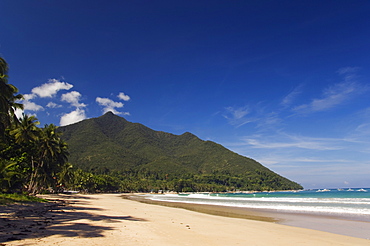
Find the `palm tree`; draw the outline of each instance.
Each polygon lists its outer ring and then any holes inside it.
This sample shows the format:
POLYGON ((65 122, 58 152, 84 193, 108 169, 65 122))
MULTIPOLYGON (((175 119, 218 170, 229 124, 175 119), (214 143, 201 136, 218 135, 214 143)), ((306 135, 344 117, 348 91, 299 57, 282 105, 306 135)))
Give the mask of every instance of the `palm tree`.
POLYGON ((57 132, 57 127, 52 124, 45 126, 41 131, 41 133, 37 141, 37 148, 36 165, 33 172, 31 176, 30 183, 28 189, 30 193, 34 194, 38 192, 43 188, 45 189, 50 187, 55 189, 57 182, 57 173, 61 171, 63 166, 67 161, 67 157, 68 153, 67 149, 67 145, 60 137, 61 133, 57 132))
POLYGON ((17 155, 22 155, 26 158, 22 162, 23 170, 27 170, 29 171, 23 172, 25 180, 30 180, 24 183, 34 183, 36 167, 37 165, 37 156, 38 148, 37 144, 39 139, 41 135, 41 129, 37 127, 39 123, 35 116, 29 116, 24 114, 17 125, 13 124, 11 130, 10 128, 9 134, 12 138, 14 144, 13 149, 18 149, 17 155))
POLYGON ((13 127, 10 131, 10 136, 13 137, 15 144, 19 144, 20 152, 25 154, 26 157, 24 163, 26 163, 25 168, 30 171, 26 174, 28 182, 27 191, 31 194, 36 194, 42 189, 50 188, 55 189, 58 182, 57 175, 62 169, 64 164, 67 162, 68 150, 67 145, 60 137, 61 133, 57 131, 57 127, 53 124, 47 125, 43 128, 36 127, 39 123, 36 117, 23 114, 18 125, 13 127))
POLYGON ((37 140, 40 135, 40 131, 42 131, 36 125, 40 124, 38 120, 35 116, 31 116, 23 114, 21 119, 20 120, 18 125, 13 127, 10 131, 10 134, 15 138, 15 142, 19 144, 22 143, 31 143, 37 140))
POLYGON ((16 101, 23 99, 23 96, 19 94, 15 95, 18 93, 18 89, 15 86, 8 83, 8 76, 7 74, 8 70, 8 66, 5 60, 0 56, 0 140, 4 140, 5 133, 5 129, 9 127, 13 123, 17 123, 18 120, 15 114, 15 109, 23 109, 23 105, 16 101))
POLYGON ((17 174, 14 170, 11 170, 11 168, 17 164, 16 162, 3 159, 0 159, 0 191, 7 191, 11 185, 11 180, 14 175, 17 174))
POLYGON ((70 163, 67 162, 63 165, 62 166, 60 171, 58 174, 58 182, 59 190, 62 190, 68 188, 73 188, 70 186, 72 186, 74 182, 73 182, 75 170, 73 169, 73 165, 70 163))

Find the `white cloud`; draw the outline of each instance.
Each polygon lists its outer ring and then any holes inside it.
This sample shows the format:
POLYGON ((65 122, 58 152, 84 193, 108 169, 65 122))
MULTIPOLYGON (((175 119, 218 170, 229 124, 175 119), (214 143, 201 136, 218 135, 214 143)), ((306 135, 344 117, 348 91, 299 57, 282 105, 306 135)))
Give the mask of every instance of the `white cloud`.
POLYGON ((356 127, 355 132, 356 134, 357 132, 357 135, 366 137, 368 139, 369 134, 370 136, 370 123, 363 123, 356 127))
POLYGON ((79 102, 81 95, 79 92, 75 91, 72 91, 68 93, 62 95, 61 100, 70 103, 72 106, 77 107, 86 107, 86 105, 82 103, 79 103, 79 102))
POLYGON ((46 107, 51 108, 60 108, 63 106, 58 104, 57 104, 53 102, 49 102, 46 106, 46 107))
POLYGON ((295 148, 315 150, 339 150, 343 148, 338 144, 346 140, 341 139, 331 138, 318 138, 299 136, 285 134, 281 134, 270 138, 266 136, 255 135, 250 137, 245 137, 243 140, 249 145, 253 148, 267 149, 290 148, 295 148), (282 139, 285 141, 274 141, 274 139, 282 139))
POLYGON ((359 69, 359 67, 344 67, 339 69, 338 69, 337 73, 341 75, 346 74, 352 74, 356 73, 359 69))
MULTIPOLYGON (((67 90, 73 87, 74 86, 65 82, 61 82, 55 79, 49 79, 48 83, 42 84, 41 86, 33 88, 31 94, 25 94, 23 95, 24 99, 22 102, 24 106, 24 110, 27 111, 37 111, 44 110, 44 107, 35 103, 36 102, 31 102, 31 100, 36 99, 38 96, 42 98, 55 96, 54 95, 60 90, 64 90, 63 89, 67 90)), ((46 107, 53 108, 59 107, 58 105, 52 102, 49 102, 46 106, 46 107)))
POLYGON ((25 112, 23 110, 16 108, 14 114, 15 112, 15 114, 18 119, 22 118, 22 114, 25 112))
POLYGON ((28 100, 26 101, 34 99, 36 96, 35 94, 24 94, 23 96, 24 100, 28 100))
POLYGON ((323 97, 314 99, 308 104, 304 104, 296 107, 292 109, 298 113, 310 113, 324 111, 331 109, 342 104, 357 95, 364 92, 367 88, 355 82, 343 82, 334 85, 328 88, 323 92, 323 97))
POLYGON ((63 126, 75 123, 80 121, 86 119, 85 111, 83 109, 77 108, 77 109, 69 113, 63 115, 60 120, 60 125, 63 126))
MULTIPOLYGON (((114 101, 108 98, 104 98, 98 97, 97 96, 96 101, 99 105, 103 106, 103 113, 109 112, 110 111, 115 114, 126 115, 130 115, 130 113, 128 112, 121 112, 116 110, 116 108, 121 108, 125 105, 123 103, 114 101)), ((121 92, 116 96, 120 99, 125 101, 129 101, 130 99, 130 97, 122 92, 121 92)))
POLYGON ((38 111, 43 110, 45 109, 40 105, 37 105, 36 103, 28 101, 25 101, 23 102, 24 110, 34 111, 38 111))
MULTIPOLYGON (((71 112, 62 114, 60 121, 60 125, 66 125, 74 123, 82 120, 86 118, 85 110, 81 109, 87 106, 83 103, 80 103, 81 93, 74 91, 69 92, 61 95, 60 100, 61 101, 57 101, 60 97, 55 97, 59 91, 63 90, 67 90, 72 89, 73 85, 66 82, 63 82, 56 79, 49 79, 48 82, 36 87, 31 90, 32 94, 24 94, 24 99, 20 101, 24 104, 24 111, 17 110, 16 114, 19 118, 25 110, 26 111, 37 111, 44 110, 44 107, 33 102, 33 100, 36 100, 40 98, 50 98, 54 97, 53 101, 48 102, 45 107, 51 109, 62 108, 61 102, 65 102, 77 108, 71 112)), ((49 111, 45 113, 49 116, 49 111)), ((42 102, 46 100, 40 100, 42 102)))
POLYGON ((239 127, 243 125, 255 121, 250 118, 245 117, 250 113, 250 110, 248 106, 244 106, 246 107, 235 108, 233 107, 229 107, 225 108, 227 112, 226 111, 227 114, 223 116, 228 120, 228 121, 231 125, 235 125, 235 126, 239 127))
POLYGON ((71 84, 54 79, 49 79, 48 83, 42 84, 41 86, 33 88, 32 91, 33 94, 38 96, 42 98, 47 97, 52 97, 60 90, 68 90, 72 88, 73 86, 71 84))
POLYGON ((291 105, 297 96, 302 93, 302 85, 300 85, 297 87, 291 92, 286 96, 285 96, 281 102, 281 104, 283 107, 287 107, 291 105))
POLYGON ((239 127, 249 123, 255 123, 255 127, 262 129, 275 128, 282 121, 279 116, 279 112, 267 111, 269 110, 260 103, 253 106, 253 110, 250 109, 250 106, 240 107, 239 108, 229 107, 225 108, 227 112, 222 116, 227 119, 229 124, 234 126, 238 128, 239 127))
POLYGON ((24 100, 20 100, 20 101, 23 105, 24 106, 24 110, 33 111, 40 111, 45 109, 42 106, 30 101, 31 100, 36 97, 34 94, 24 94, 23 96, 24 100))
POLYGON ((115 114, 122 114, 122 112, 117 111, 116 108, 121 108, 125 105, 124 104, 120 102, 116 102, 108 98, 104 98, 98 97, 96 98, 96 102, 100 105, 104 107, 103 109, 103 113, 109 112, 110 111, 115 114))
POLYGON ((331 86, 324 90, 321 97, 313 99, 310 103, 301 105, 294 108, 293 110, 298 113, 305 113, 303 114, 329 110, 346 102, 358 95, 368 90, 368 86, 359 84, 356 80, 357 75, 356 74, 359 68, 357 67, 345 67, 338 70, 337 73, 343 76, 343 82, 338 83, 331 86))
POLYGON ((71 92, 63 94, 61 97, 61 101, 63 101, 69 103, 76 108, 75 110, 69 113, 63 115, 60 120, 60 125, 62 126, 72 124, 80 121, 86 119, 85 109, 84 111, 82 108, 87 106, 84 104, 79 102, 81 95, 79 92, 75 91, 71 91, 71 92))
POLYGON ((324 159, 326 158, 308 157, 284 156, 285 155, 283 155, 275 155, 268 157, 264 157, 258 158, 258 161, 266 165, 290 166, 293 164, 301 163, 304 165, 308 163, 313 164, 318 163, 316 164, 321 164, 325 165, 329 164, 348 163, 350 162, 350 160, 342 159, 334 159, 330 158, 324 159))
POLYGON ((121 100, 128 101, 130 100, 130 97, 127 95, 126 95, 122 92, 121 91, 117 97, 121 99, 121 100))

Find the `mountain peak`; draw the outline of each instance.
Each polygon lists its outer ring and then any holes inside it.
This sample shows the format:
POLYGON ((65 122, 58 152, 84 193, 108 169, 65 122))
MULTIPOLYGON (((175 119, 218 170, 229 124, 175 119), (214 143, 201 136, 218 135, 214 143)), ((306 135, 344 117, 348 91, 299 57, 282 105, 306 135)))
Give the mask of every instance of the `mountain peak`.
POLYGON ((112 111, 109 111, 107 112, 101 116, 97 118, 111 119, 114 118, 119 118, 126 121, 126 119, 113 113, 112 111))
POLYGON ((186 132, 181 135, 183 137, 190 138, 195 138, 193 137, 198 138, 197 136, 189 132, 186 132))
POLYGON ((107 112, 102 116, 109 116, 116 115, 111 111, 109 111, 107 112))

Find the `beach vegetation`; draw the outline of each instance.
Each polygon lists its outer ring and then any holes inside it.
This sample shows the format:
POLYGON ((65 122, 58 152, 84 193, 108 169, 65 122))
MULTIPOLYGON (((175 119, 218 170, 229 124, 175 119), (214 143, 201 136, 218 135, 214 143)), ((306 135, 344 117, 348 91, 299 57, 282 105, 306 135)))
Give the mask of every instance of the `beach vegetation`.
POLYGON ((18 93, 18 89, 13 85, 8 83, 8 66, 5 60, 0 56, 0 138, 1 142, 7 141, 6 140, 5 130, 13 124, 18 123, 18 119, 15 114, 16 109, 23 109, 23 104, 16 102, 24 97, 18 93))
POLYGON ((67 163, 67 158, 68 154, 67 145, 60 137, 61 133, 58 131, 56 126, 52 124, 42 127, 38 127, 39 122, 35 116, 29 116, 24 114, 18 119, 15 114, 16 109, 22 109, 24 106, 17 101, 23 98, 20 94, 16 94, 19 90, 13 85, 9 84, 7 75, 8 67, 4 59, 0 57, 0 156, 0 192, 16 192, 20 193, 25 192, 29 194, 35 194, 50 190, 55 191, 59 185, 57 177, 67 163))
POLYGON ((16 193, 12 194, 0 193, 0 205, 3 205, 15 203, 20 203, 39 202, 48 202, 48 200, 41 198, 33 196, 30 196, 26 194, 18 194, 16 193))

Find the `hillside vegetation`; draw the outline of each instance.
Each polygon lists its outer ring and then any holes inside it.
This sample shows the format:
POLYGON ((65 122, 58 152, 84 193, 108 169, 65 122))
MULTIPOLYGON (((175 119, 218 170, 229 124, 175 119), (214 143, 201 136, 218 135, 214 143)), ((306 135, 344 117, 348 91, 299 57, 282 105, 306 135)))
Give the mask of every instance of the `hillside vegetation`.
POLYGON ((285 178, 273 172, 254 160, 237 154, 212 141, 204 141, 189 132, 178 135, 153 130, 141 124, 130 122, 109 112, 101 117, 85 120, 78 123, 58 128, 63 133, 62 139, 68 143, 70 155, 68 160, 81 170, 98 175, 108 175, 121 183, 121 190, 132 191, 164 190, 191 191, 215 191, 238 190, 273 190, 302 189, 300 185, 285 178))

